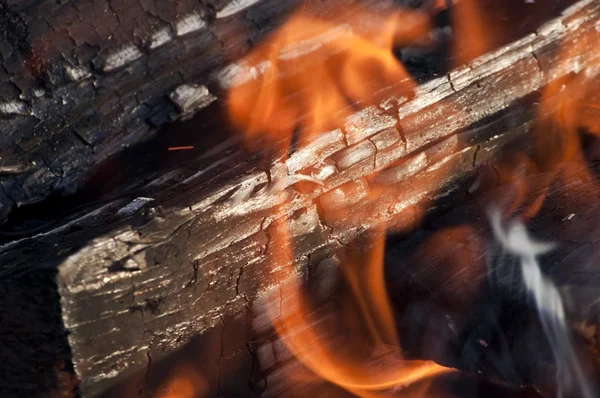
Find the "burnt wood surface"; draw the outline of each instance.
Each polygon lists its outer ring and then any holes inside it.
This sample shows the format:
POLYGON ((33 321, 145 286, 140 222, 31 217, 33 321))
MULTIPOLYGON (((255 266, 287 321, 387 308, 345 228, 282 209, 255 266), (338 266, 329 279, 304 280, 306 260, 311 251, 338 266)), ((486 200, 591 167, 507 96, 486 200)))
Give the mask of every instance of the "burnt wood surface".
POLYGON ((250 44, 270 30, 296 3, 292 1, 157 1, 84 1, 71 2, 39 1, 0 3, 0 37, 2 49, 0 76, 0 108, 2 137, 0 142, 1 168, 0 219, 4 220, 13 208, 42 200, 53 192, 69 194, 75 191, 91 170, 111 155, 154 136, 160 127, 200 109, 215 99, 204 86, 219 87, 217 71, 247 50, 250 44))
MULTIPOLYGON (((549 81, 571 72, 580 73, 597 55, 594 49, 585 49, 573 58, 556 61, 559 43, 571 34, 582 35, 594 29, 600 6, 594 1, 581 1, 533 33, 446 75, 421 84, 414 99, 404 103, 393 99, 359 112, 342 129, 321 134, 312 144, 298 150, 285 162, 264 163, 265 154, 245 152, 231 139, 210 152, 188 154, 170 163, 176 166, 145 175, 134 187, 65 214, 61 220, 24 238, 18 234, 0 248, 2 286, 7 295, 1 311, 11 338, 1 344, 12 347, 14 364, 6 360, 6 392, 15 395, 36 391, 65 391, 74 386, 69 370, 69 352, 82 396, 93 396, 136 372, 151 374, 152 366, 206 330, 214 330, 225 320, 245 312, 263 288, 265 275, 278 267, 266 261, 273 223, 278 216, 273 210, 289 193, 294 197, 287 214, 297 227, 298 272, 305 272, 311 254, 352 240, 358 231, 328 218, 329 210, 360 197, 369 186, 365 177, 380 170, 378 184, 416 186, 429 180, 438 168, 451 165, 456 172, 424 191, 408 189, 399 197, 382 197, 366 219, 360 220, 363 228, 399 217, 410 223, 412 199, 436 199, 462 186, 458 183, 496 155, 501 148, 526 137, 534 116, 533 95, 549 81), (27 292, 39 280, 53 280, 56 276, 56 285, 45 283, 46 296, 27 292), (12 301, 31 302, 25 309, 10 306, 12 301), (23 356, 32 344, 46 349, 23 356), (39 366, 53 371, 32 374, 39 366), (29 330, 36 330, 36 343, 32 343, 29 330)), ((233 339, 241 346, 223 348, 217 355, 218 378, 225 361, 238 361, 238 354, 253 362, 245 342, 233 339)), ((148 377, 142 377, 134 393, 148 394, 148 377)), ((39 199, 57 187, 55 183, 42 183, 39 199)), ((9 123, 25 123, 31 115, 19 115, 8 118, 9 123)), ((92 163, 116 151, 107 145, 92 163)), ((18 174, 7 178, 18 186, 24 185, 18 174)), ((118 136, 119 149, 128 141, 118 136)), ((204 108, 214 111, 217 103, 204 108)), ((33 146, 44 152, 42 143, 33 146)), ((114 116, 115 124, 125 120, 114 116)))
MULTIPOLYGON (((515 186, 498 183, 494 171, 484 166, 469 183, 445 197, 445 202, 431 208, 427 219, 408 234, 388 238, 385 260, 387 286, 397 319, 401 344, 409 358, 426 358, 463 371, 437 378, 430 387, 427 397, 445 396, 450 393, 463 397, 527 397, 534 398, 555 396, 557 387, 551 349, 533 303, 518 282, 518 275, 507 273, 500 280, 488 279, 488 264, 512 263, 510 256, 499 256, 500 247, 494 242, 484 204, 498 204, 515 195, 515 186)), ((151 396, 165 391, 171 380, 179 375, 196 381, 198 390, 212 396, 351 396, 335 386, 321 380, 294 357, 284 343, 286 336, 279 336, 272 329, 264 306, 268 299, 279 303, 281 314, 292 313, 297 305, 285 296, 285 275, 280 285, 267 287, 236 313, 216 312, 216 324, 166 356, 150 354, 149 366, 137 372, 108 389, 101 396, 137 394, 151 396)), ((598 353, 598 291, 600 276, 596 266, 600 248, 597 244, 600 176, 600 143, 596 140, 588 148, 587 164, 575 163, 568 182, 559 180, 553 185, 539 214, 527 224, 536 238, 556 243, 556 249, 539 259, 542 268, 559 287, 564 298, 575 349, 578 353, 586 375, 595 388, 599 387, 596 376, 600 368, 598 353)), ((339 306, 340 259, 337 252, 344 244, 328 242, 299 263, 307 270, 307 291, 315 301, 314 326, 339 306)), ((316 235, 321 234, 315 210, 310 210, 290 222, 293 230, 312 225, 316 235)), ((524 178, 526 184, 536 186, 545 175, 535 173, 524 178)), ((161 311, 159 302, 147 302, 148 311, 161 311)), ((247 265, 240 278, 248 278, 247 272, 258 272, 247 265)), ((305 244, 310 237, 304 234, 297 244, 305 244)), ((314 241, 321 242, 323 237, 313 235, 314 241)), ((273 266, 259 261, 260 266, 273 266)))
MULTIPOLYGON (((91 0, 63 1, 43 0, 21 1, 3 0, 0 4, 0 163, 0 221, 4 221, 13 209, 40 201, 52 195, 73 194, 106 159, 126 148, 155 137, 162 127, 174 121, 188 118, 222 95, 229 83, 231 72, 240 71, 235 61, 282 21, 301 2, 297 0, 181 0, 165 1, 91 0)), ((486 9, 510 27, 497 37, 497 45, 505 44, 524 35, 575 0, 555 0, 541 4, 529 4, 524 12, 520 0, 501 2, 486 0, 486 9)), ((324 17, 357 0, 309 2, 313 12, 324 17)), ((392 1, 358 1, 372 10, 386 9, 392 1)), ((442 73, 446 70, 416 62, 414 70, 442 73)), ((419 6, 426 1, 402 0, 398 4, 419 6)), ((413 57, 406 51, 409 65, 413 57)))

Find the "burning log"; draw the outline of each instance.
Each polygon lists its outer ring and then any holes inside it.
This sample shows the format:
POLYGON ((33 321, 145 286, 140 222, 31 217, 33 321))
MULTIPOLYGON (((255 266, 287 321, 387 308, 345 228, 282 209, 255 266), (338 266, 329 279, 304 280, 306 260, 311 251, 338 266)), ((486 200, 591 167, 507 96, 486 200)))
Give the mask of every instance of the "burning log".
MULTIPOLYGON (((260 323, 271 324, 257 302, 267 282, 280 286, 290 279, 290 264, 300 276, 331 261, 330 251, 347 245, 363 231, 391 221, 404 229, 416 224, 422 201, 433 207, 436 199, 458 189, 463 181, 507 146, 525 140, 534 123, 532 96, 549 82, 571 73, 582 73, 598 59, 593 47, 586 47, 566 58, 559 56, 559 45, 564 39, 581 38, 594 31, 600 12, 600 4, 583 0, 533 33, 417 88, 414 98, 389 98, 346 117, 343 128, 321 133, 295 150, 287 159, 275 161, 264 168, 243 161, 247 152, 218 150, 220 159, 197 171, 177 170, 155 177, 131 198, 112 199, 72 216, 51 230, 5 244, 0 250, 7 293, 16 297, 23 293, 12 283, 25 287, 40 275, 53 276, 56 268, 56 291, 48 292, 48 300, 56 304, 60 295, 60 319, 48 319, 48 339, 68 346, 83 396, 99 394, 128 376, 138 375, 143 394, 151 394, 153 367, 201 333, 233 333, 225 320, 253 309, 253 330, 234 339, 230 346, 221 339, 215 359, 216 384, 207 383, 204 389, 225 388, 226 369, 238 361, 253 362, 245 343, 268 330, 260 323), (270 261, 282 219, 289 222, 294 245, 291 257, 270 261), (410 187, 372 200, 364 200, 375 186, 398 186, 410 187), (290 192, 293 198, 281 214, 277 210, 290 192), (335 215, 341 211, 351 224, 335 215), (63 324, 69 335, 59 333, 63 324)), ((198 85, 181 86, 171 97, 185 114, 206 103, 206 91, 198 85)), ((134 62, 138 55, 132 47, 105 62, 104 69, 117 69, 124 60, 134 62)), ((201 22, 193 16, 176 25, 176 33, 188 32, 201 22)), ((159 42, 173 34, 168 32, 155 38, 159 42)), ((19 323, 15 328, 22 330, 31 326, 19 323)), ((44 308, 45 303, 36 303, 35 309, 44 308)), ((27 345, 27 339, 13 344, 27 345)))
MULTIPOLYGON (((216 99, 222 91, 229 72, 235 69, 235 63, 231 64, 282 21, 300 2, 293 0, 283 2, 275 0, 215 1, 198 2, 178 0, 172 7, 142 1, 134 4, 128 1, 95 2, 86 0, 77 5, 42 2, 33 4, 8 2, 0 6, 0 26, 6 33, 0 37, 3 56, 0 78, 0 114, 4 139, 0 144, 0 176, 3 188, 0 192, 0 220, 4 221, 13 209, 38 202, 57 193, 71 194, 82 186, 87 178, 104 161, 122 150, 152 138, 164 125, 188 118, 216 99)), ((335 13, 330 4, 315 4, 316 12, 325 15, 335 13)), ((558 8, 554 5, 539 8, 539 18, 546 18, 558 8)), ((376 9, 383 2, 371 1, 371 6, 376 9)))

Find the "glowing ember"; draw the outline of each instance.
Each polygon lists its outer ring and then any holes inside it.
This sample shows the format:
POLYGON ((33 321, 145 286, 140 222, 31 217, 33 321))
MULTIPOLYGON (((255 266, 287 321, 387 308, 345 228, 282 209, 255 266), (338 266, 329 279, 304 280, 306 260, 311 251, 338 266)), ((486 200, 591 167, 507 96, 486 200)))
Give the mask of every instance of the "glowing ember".
POLYGON ((172 151, 189 150, 194 149, 194 146, 177 146, 173 147, 169 147, 168 150, 168 151, 172 151))

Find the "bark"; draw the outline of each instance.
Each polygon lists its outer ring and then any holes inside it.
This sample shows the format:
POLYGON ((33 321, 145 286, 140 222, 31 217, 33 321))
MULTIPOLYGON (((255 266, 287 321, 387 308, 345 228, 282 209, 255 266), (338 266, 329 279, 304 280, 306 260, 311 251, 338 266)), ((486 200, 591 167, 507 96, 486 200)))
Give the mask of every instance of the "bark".
MULTIPOLYGON (((152 138, 167 124, 190 117, 222 94, 227 75, 236 60, 277 25, 298 5, 299 1, 253 0, 180 0, 169 2, 111 0, 105 1, 79 0, 67 3, 44 0, 21 2, 6 0, 0 3, 0 51, 2 55, 0 73, 0 110, 2 137, 0 141, 0 221, 4 221, 13 209, 40 201, 55 194, 71 194, 84 185, 90 174, 95 172, 105 160, 129 147, 152 138)), ((503 40, 515 39, 539 24, 573 0, 554 0, 551 5, 531 6, 534 10, 523 18, 522 13, 510 14, 494 8, 494 2, 490 2, 493 10, 515 24, 501 36, 503 40)), ((407 60, 419 74, 441 72, 432 62, 423 64, 407 52, 407 60)), ((336 11, 331 2, 311 2, 315 14, 325 16, 336 11)), ((391 3, 366 0, 364 6, 384 10, 391 3)), ((401 0, 401 4, 422 3, 401 0)))
POLYGON ((0 220, 4 220, 13 208, 37 202, 56 192, 72 194, 102 161, 125 148, 149 139, 157 133, 160 127, 194 113, 216 99, 205 87, 218 88, 217 71, 246 51, 249 45, 267 32, 298 3, 291 1, 210 1, 206 2, 186 1, 167 2, 93 1, 64 2, 42 1, 0 3, 0 19, 2 62, 0 73, 0 114, 2 118, 1 169, 0 220))
MULTIPOLYGON (((531 97, 551 79, 582 70, 598 56, 593 48, 585 50, 569 59, 557 59, 558 43, 571 34, 582 35, 595 28, 600 6, 594 1, 582 1, 532 34, 421 86, 415 98, 405 103, 392 98, 379 106, 362 110, 340 130, 325 133, 307 146, 296 150, 286 161, 266 165, 247 159, 249 155, 230 143, 220 146, 210 155, 189 155, 189 165, 145 176, 151 179, 120 196, 72 212, 59 223, 37 234, 4 244, 0 249, 2 283, 13 288, 15 300, 19 302, 33 275, 56 272, 56 291, 26 311, 49 311, 43 327, 16 323, 12 333, 20 338, 10 344, 20 348, 32 344, 23 329, 33 327, 49 334, 40 340, 55 341, 56 347, 69 347, 82 396, 95 396, 129 376, 141 373, 142 393, 148 393, 153 367, 195 337, 218 329, 225 337, 241 329, 222 320, 242 316, 264 289, 264 280, 284 280, 286 276, 277 274, 278 265, 268 261, 276 219, 281 216, 275 212, 286 192, 294 195, 286 215, 291 221, 299 272, 306 272, 317 253, 334 249, 354 238, 358 230, 329 217, 335 207, 361 197, 369 188, 368 176, 380 171, 376 184, 412 187, 399 196, 382 197, 369 212, 359 211, 360 202, 353 208, 362 229, 393 219, 410 225, 415 198, 435 199, 459 188, 461 181, 495 156, 501 148, 525 137, 535 116, 531 97), (432 186, 430 182, 437 169, 452 166, 453 173, 432 186)), ((146 133, 138 125, 125 136, 112 137, 92 151, 96 144, 81 132, 74 135, 69 121, 64 129, 52 127, 58 136, 30 144, 42 155, 56 137, 67 137, 84 149, 84 156, 70 164, 77 170, 90 158, 104 158, 126 142, 133 142, 146 133)), ((107 74, 101 81, 107 87, 119 87, 121 77, 150 61, 130 50, 96 61, 107 74)), ((247 335, 243 332, 212 354, 218 387, 224 386, 227 366, 243 356, 251 369, 252 353, 247 350, 247 335)), ((165 86, 155 87, 140 76, 145 83, 136 96, 121 94, 138 105, 115 104, 117 114, 108 101, 106 115, 119 115, 141 109, 170 121, 173 105, 142 103, 136 97, 147 88, 163 94, 165 86)), ((204 27, 171 41, 204 55, 203 35, 212 37, 204 27)), ((92 91, 71 92, 64 98, 99 98, 85 78, 68 86, 92 91)), ((172 96, 179 104, 178 117, 188 112, 184 93, 206 93, 197 86, 188 86, 172 96)), ((49 184, 36 185, 44 195, 69 180, 69 172, 61 170, 58 184, 51 175, 49 184)), ((26 131, 33 115, 11 116, 15 131, 26 131)), ((27 381, 30 374, 13 367, 11 393, 21 388, 15 381, 27 381)), ((264 313, 257 312, 251 333, 261 333, 260 322, 269 325, 264 313)), ((113 117, 115 125, 106 131, 127 131, 124 117, 113 117)), ((3 316, 14 320, 21 316, 17 308, 5 308, 3 316)), ((56 388, 55 376, 41 383, 46 389, 56 388)), ((231 5, 220 10, 222 18, 236 8, 231 5)), ((177 34, 178 23, 169 25, 170 37, 177 34)), ((248 8, 243 15, 263 15, 248 8)), ((45 361, 52 361, 54 353, 48 352, 45 361)), ((178 76, 174 85, 187 83, 178 76)), ((155 50, 168 52, 170 44, 155 50)))

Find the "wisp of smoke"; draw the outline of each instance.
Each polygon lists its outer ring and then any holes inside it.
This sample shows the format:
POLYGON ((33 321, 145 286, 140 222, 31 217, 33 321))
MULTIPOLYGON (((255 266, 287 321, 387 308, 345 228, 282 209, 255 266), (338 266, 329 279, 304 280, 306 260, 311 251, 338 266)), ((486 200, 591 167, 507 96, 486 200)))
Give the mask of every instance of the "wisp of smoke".
MULTIPOLYGON (((554 249, 554 244, 535 241, 530 236, 526 228, 520 220, 514 220, 503 226, 501 213, 499 209, 493 207, 488 213, 494 235, 503 250, 518 258, 524 285, 528 293, 534 300, 542 326, 550 344, 555 361, 558 392, 560 398, 565 392, 570 396, 574 393, 583 398, 593 398, 594 396, 588 382, 584 376, 573 347, 568 329, 566 325, 563 301, 559 291, 553 281, 543 274, 536 258, 554 249)), ((492 270, 497 274, 499 270, 492 270)))

